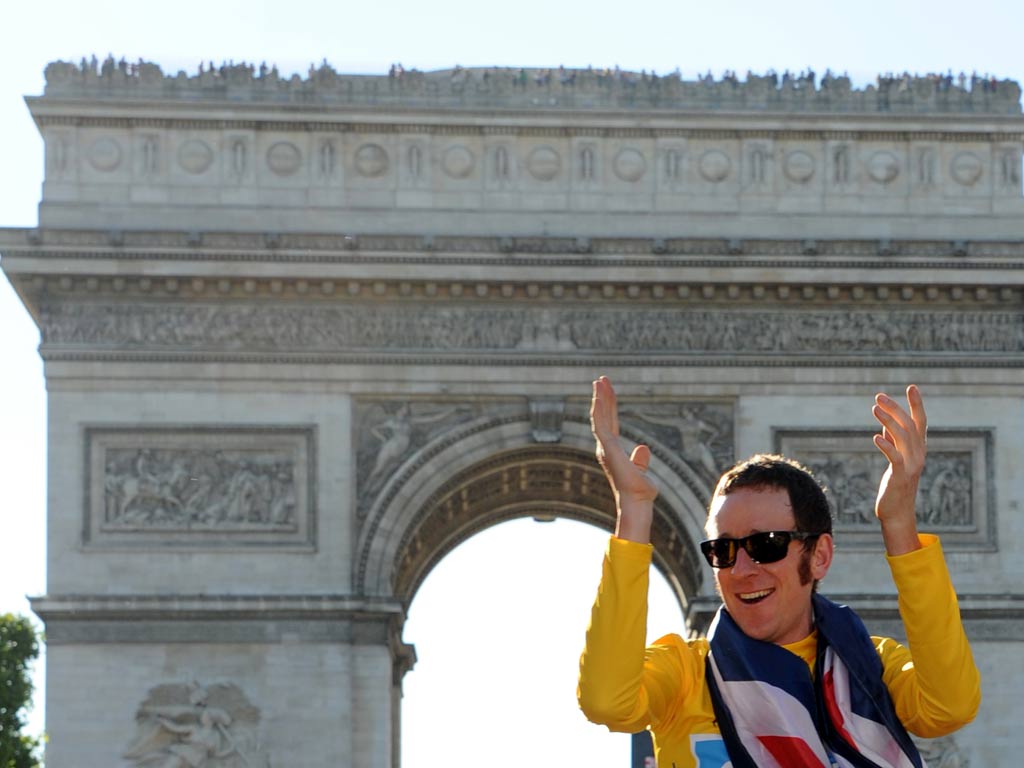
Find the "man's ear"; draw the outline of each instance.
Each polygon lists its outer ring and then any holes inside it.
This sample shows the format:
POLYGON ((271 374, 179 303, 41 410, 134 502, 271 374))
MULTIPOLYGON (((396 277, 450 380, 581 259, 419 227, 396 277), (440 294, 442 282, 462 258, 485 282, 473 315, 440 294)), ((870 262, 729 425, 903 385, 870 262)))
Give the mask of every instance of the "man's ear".
POLYGON ((831 565, 834 553, 834 541, 831 534, 824 533, 817 538, 811 558, 811 574, 814 580, 820 580, 824 578, 828 571, 831 565))

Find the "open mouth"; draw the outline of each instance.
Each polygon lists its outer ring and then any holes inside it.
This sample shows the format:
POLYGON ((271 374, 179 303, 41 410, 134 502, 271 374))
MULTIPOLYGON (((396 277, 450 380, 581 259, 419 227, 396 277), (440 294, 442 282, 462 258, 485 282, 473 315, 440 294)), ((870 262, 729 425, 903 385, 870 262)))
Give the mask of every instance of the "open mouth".
POLYGON ((758 591, 738 594, 739 601, 749 605, 761 602, 774 592, 772 588, 758 591))

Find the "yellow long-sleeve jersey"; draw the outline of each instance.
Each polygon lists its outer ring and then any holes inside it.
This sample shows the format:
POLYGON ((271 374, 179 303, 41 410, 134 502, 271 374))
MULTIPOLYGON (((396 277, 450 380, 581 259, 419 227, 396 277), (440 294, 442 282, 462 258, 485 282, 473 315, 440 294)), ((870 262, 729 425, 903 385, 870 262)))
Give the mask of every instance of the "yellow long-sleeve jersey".
MULTIPOLYGON (((581 708, 590 721, 606 725, 611 731, 636 732, 649 727, 653 734, 657 764, 663 768, 720 768, 728 762, 705 681, 707 638, 686 640, 675 634, 666 635, 645 649, 648 580, 653 547, 612 537, 606 552, 602 576, 581 661, 577 695, 581 708)), ((980 678, 962 625, 957 601, 937 536, 920 534, 922 549, 887 559, 899 594, 899 608, 907 635, 909 649, 889 638, 871 637, 884 667, 883 677, 899 717, 908 731, 921 737, 937 737, 954 731, 973 719, 980 703, 980 678)), ((804 659, 813 672, 817 643, 816 631, 806 638, 784 647, 804 659)))

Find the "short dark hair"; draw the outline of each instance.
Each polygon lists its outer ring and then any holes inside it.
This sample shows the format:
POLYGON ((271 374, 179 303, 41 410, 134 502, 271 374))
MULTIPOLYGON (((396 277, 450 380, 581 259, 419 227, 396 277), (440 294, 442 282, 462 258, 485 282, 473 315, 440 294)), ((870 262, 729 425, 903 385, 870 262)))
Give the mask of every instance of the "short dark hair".
POLYGON ((794 516, 797 530, 819 534, 832 533, 832 517, 825 491, 808 468, 796 461, 774 454, 757 454, 736 464, 720 478, 714 496, 725 496, 740 488, 762 489, 767 488, 780 488, 787 491, 794 516))

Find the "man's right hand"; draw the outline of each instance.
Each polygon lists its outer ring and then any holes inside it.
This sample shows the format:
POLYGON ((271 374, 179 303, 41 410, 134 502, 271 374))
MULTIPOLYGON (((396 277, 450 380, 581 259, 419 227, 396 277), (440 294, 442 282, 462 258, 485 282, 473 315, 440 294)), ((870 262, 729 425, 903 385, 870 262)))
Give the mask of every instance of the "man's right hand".
POLYGON ((649 544, 654 502, 657 495, 657 486, 647 474, 647 469, 651 455, 647 445, 637 445, 631 455, 627 455, 620 442, 617 403, 615 392, 609 379, 602 376, 594 382, 590 414, 592 431, 596 441, 596 455, 610 484, 616 500, 617 512, 616 537, 649 544))

